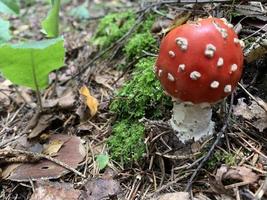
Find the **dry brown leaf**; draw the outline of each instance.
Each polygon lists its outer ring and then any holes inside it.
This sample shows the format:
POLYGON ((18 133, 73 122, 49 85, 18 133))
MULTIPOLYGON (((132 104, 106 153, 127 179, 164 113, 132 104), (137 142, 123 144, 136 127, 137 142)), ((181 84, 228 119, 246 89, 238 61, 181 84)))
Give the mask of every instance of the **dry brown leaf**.
POLYGON ((154 200, 190 200, 190 196, 188 192, 176 192, 172 193, 169 193, 161 195, 154 200))
POLYGON ((91 96, 89 89, 85 86, 82 86, 79 91, 81 95, 83 95, 85 98, 85 102, 88 107, 90 110, 91 116, 93 116, 97 113, 98 109, 98 105, 99 105, 98 101, 95 97, 91 96))
POLYGON ((247 52, 245 52, 245 58, 248 63, 250 63, 254 61, 267 54, 267 40, 265 39, 263 39, 260 41, 256 44, 255 44, 253 48, 252 48, 247 52))
POLYGON ((224 181, 226 179, 238 180, 243 182, 247 184, 250 184, 256 182, 258 179, 259 178, 257 174, 255 173, 250 169, 246 167, 242 166, 237 166, 239 167, 233 167, 228 170, 223 176, 224 181))
POLYGON ((151 32, 154 33, 160 33, 161 31, 166 29, 172 25, 172 20, 170 19, 163 18, 165 19, 159 19, 155 21, 151 29, 151 32))
POLYGON ((225 165, 223 165, 217 170, 216 177, 215 175, 216 180, 219 184, 226 180, 239 181, 243 182, 245 184, 250 184, 256 182, 258 179, 259 178, 257 174, 252 171, 252 170, 248 168, 243 166, 231 167, 230 168, 225 165))
POLYGON ((56 119, 56 117, 55 116, 50 114, 45 114, 47 115, 42 115, 37 119, 35 120, 38 120, 37 123, 28 136, 28 138, 31 138, 29 139, 36 137, 46 129, 52 122, 52 121, 56 119))
MULTIPOLYGON (((169 193, 163 194, 159 196, 158 197, 153 199, 154 200, 190 200, 190 196, 188 192, 172 192, 174 193, 169 193)), ((196 197, 193 197, 193 200, 210 200, 210 198, 209 198, 203 194, 201 193, 199 193, 194 196, 196 197)))
POLYGON ((43 107, 46 108, 52 108, 57 106, 58 108, 63 109, 70 109, 74 107, 75 103, 75 96, 73 92, 71 91, 69 91, 69 92, 65 94, 61 97, 56 99, 48 99, 43 102, 43 107))
MULTIPOLYGON (((245 119, 250 120, 253 125, 261 132, 263 132, 267 127, 267 115, 265 110, 254 101, 251 102, 251 105, 248 106, 243 100, 244 99, 238 99, 238 102, 236 106, 233 106, 233 114, 237 116, 241 116, 245 119)), ((266 106, 266 104, 264 101, 260 100, 257 101, 260 102, 262 106, 266 106)))
MULTIPOLYGON (((44 179, 42 180, 49 179, 56 179, 69 172, 70 171, 61 166, 55 163, 48 160, 43 159, 36 163, 26 163, 19 166, 13 171, 12 171, 10 175, 7 179, 15 181, 24 181, 35 180, 44 179)), ((85 154, 85 149, 80 138, 76 136, 71 136, 60 134, 56 134, 51 136, 50 140, 58 140, 63 141, 64 145, 60 149, 57 154, 54 158, 73 168, 77 168, 78 164, 84 160, 85 154)))
POLYGON ((56 139, 55 140, 51 140, 48 145, 45 145, 44 147, 43 154, 50 155, 48 156, 52 156, 56 155, 61 148, 64 143, 64 141, 56 139))
POLYGON ((118 181, 114 180, 113 180, 111 176, 107 176, 105 177, 99 178, 91 180, 85 184, 85 191, 83 194, 83 198, 86 199, 101 200, 107 197, 112 196, 116 196, 119 194, 120 190, 120 185, 118 181))
POLYGON ((35 188, 30 200, 64 200, 62 199, 71 200, 78 200, 81 193, 81 191, 74 189, 72 185, 71 184, 54 182, 45 182, 41 181, 43 182, 37 182, 37 186, 35 188))

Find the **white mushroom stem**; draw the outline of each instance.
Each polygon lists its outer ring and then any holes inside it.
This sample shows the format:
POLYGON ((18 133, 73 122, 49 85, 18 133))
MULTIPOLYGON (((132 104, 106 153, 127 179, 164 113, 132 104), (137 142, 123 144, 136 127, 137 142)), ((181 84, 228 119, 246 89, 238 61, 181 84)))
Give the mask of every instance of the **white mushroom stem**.
POLYGON ((211 120, 212 114, 212 110, 210 105, 205 103, 206 104, 194 104, 174 102, 173 113, 171 121, 171 125, 173 129, 177 132, 177 135, 180 141, 184 143, 189 140, 194 139, 194 141, 197 141, 206 137, 213 134, 214 124, 215 123, 211 120))

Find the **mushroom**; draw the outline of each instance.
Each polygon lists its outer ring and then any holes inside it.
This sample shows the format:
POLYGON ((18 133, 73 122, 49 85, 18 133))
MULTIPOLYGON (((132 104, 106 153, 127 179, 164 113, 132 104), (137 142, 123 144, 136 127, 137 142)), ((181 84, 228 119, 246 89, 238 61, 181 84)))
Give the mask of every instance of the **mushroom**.
POLYGON ((233 29, 233 25, 229 24, 225 19, 214 18, 200 19, 197 22, 184 24, 170 31, 162 40, 159 53, 154 70, 165 92, 173 98, 174 104, 172 117, 170 122, 172 127, 177 133, 179 139, 183 142, 193 139, 196 141, 213 133, 214 123, 211 119, 212 115, 212 111, 211 106, 231 94, 237 85, 241 77, 243 69, 243 51, 242 53, 243 42, 239 40, 237 35, 233 29))

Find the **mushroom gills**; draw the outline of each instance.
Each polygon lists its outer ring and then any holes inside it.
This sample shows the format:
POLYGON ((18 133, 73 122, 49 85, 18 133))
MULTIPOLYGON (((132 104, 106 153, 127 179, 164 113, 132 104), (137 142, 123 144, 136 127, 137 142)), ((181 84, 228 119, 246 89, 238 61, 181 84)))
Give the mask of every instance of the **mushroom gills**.
POLYGON ((212 110, 210 105, 208 104, 194 104, 174 102, 173 113, 170 123, 172 127, 176 132, 176 134, 180 141, 184 143, 189 140, 194 139, 194 141, 197 141, 206 138, 211 135, 213 134, 214 124, 215 123, 211 120, 212 114, 212 110))

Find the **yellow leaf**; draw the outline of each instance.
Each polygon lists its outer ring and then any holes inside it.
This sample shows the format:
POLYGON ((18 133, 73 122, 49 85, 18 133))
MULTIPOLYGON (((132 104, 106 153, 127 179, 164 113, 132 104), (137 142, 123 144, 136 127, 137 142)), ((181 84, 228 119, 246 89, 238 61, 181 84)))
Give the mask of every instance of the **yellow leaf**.
POLYGON ((79 91, 81 95, 83 95, 84 96, 86 100, 85 102, 88 107, 90 110, 91 117, 92 115, 93 117, 96 113, 97 112, 99 103, 98 102, 96 98, 92 96, 91 95, 89 90, 86 86, 82 86, 79 91))
POLYGON ((64 143, 63 141, 59 140, 52 140, 52 142, 51 140, 47 146, 46 144, 43 150, 43 154, 49 155, 52 156, 56 155, 61 148, 64 143))

